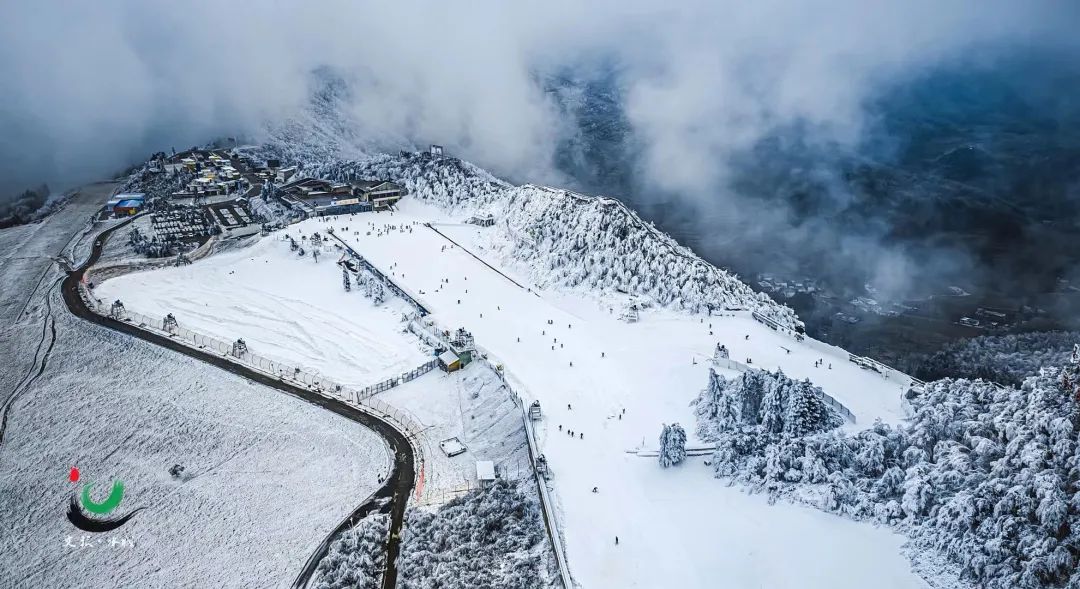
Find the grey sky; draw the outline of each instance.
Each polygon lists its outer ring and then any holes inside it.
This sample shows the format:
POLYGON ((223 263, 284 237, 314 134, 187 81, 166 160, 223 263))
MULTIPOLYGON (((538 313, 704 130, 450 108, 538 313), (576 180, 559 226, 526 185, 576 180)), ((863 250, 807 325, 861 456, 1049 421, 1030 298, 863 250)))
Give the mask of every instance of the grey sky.
POLYGON ((9 4, 0 23, 0 152, 0 192, 47 180, 59 184, 101 177, 155 149, 199 143, 218 135, 257 134, 265 122, 287 118, 305 100, 310 71, 329 65, 357 82, 351 114, 364 134, 438 140, 456 152, 503 173, 543 175, 563 123, 537 82, 537 75, 602 55, 622 64, 630 121, 646 145, 645 166, 690 193, 712 187, 724 172, 724 156, 784 122, 805 121, 831 141, 856 139, 862 126, 861 100, 881 80, 947 59, 978 59, 983 47, 1067 41, 1075 32, 1078 10, 1075 3, 990 0, 977 2, 915 0, 800 2, 790 0, 665 2, 660 0, 508 2, 485 0, 458 3, 276 0, 272 2, 107 0, 92 2, 46 0, 9 4))

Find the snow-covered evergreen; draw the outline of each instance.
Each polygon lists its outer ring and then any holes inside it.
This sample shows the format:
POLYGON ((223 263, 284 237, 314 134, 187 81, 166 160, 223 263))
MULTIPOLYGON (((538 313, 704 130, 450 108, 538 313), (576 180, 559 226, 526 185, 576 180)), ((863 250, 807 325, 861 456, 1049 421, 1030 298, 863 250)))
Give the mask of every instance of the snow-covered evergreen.
POLYGON ((559 586, 558 577, 547 568, 551 566, 550 549, 536 499, 517 487, 519 483, 499 480, 488 489, 473 491, 433 511, 414 509, 408 511, 404 537, 398 564, 398 586, 402 589, 463 589, 479 587, 514 589, 536 589, 559 586))
POLYGON ((910 425, 894 428, 879 423, 855 435, 822 427, 783 427, 795 396, 778 406, 769 393, 779 387, 765 373, 748 373, 730 382, 711 373, 709 384, 698 400, 699 433, 719 446, 711 461, 718 475, 852 517, 893 525, 910 535, 914 548, 947 558, 963 578, 986 588, 1080 587, 1077 562, 1080 551, 1080 454, 1076 451, 1080 435, 1080 369, 1072 367, 1045 369, 1016 389, 1002 389, 982 380, 946 379, 926 384, 924 393, 913 400, 914 413, 910 425))
POLYGON ((384 514, 372 514, 345 532, 331 543, 328 553, 319 563, 314 576, 314 588, 319 589, 379 589, 382 585, 382 578, 384 569, 389 516, 384 514))
POLYGON ((821 399, 821 391, 807 380, 794 380, 779 372, 751 370, 729 380, 710 369, 708 385, 696 402, 696 412, 699 418, 698 431, 700 437, 711 440, 720 439, 728 434, 737 435, 745 432, 765 436, 798 436, 832 429, 842 424, 842 418, 821 399))
POLYGON ((167 197, 173 193, 181 190, 195 178, 194 174, 184 170, 169 172, 152 171, 152 160, 145 163, 126 177, 118 190, 118 193, 144 193, 146 197, 146 204, 148 209, 152 209, 161 204, 165 204, 167 197))
POLYGON ((686 457, 686 431, 677 423, 669 425, 664 424, 659 438, 659 460, 660 466, 665 468, 682 463, 686 457))
POLYGON ((632 211, 614 199, 589 197, 545 187, 527 185, 510 189, 501 215, 509 238, 504 241, 504 254, 530 270, 533 279, 542 286, 580 287, 591 292, 622 292, 652 301, 657 305, 697 312, 743 309, 754 310, 788 327, 801 328, 801 323, 791 310, 752 290, 733 275, 707 263, 690 250, 642 220, 632 211))
MULTIPOLYGON (((356 280, 355 278, 356 289, 362 293, 366 297, 372 300, 373 304, 378 305, 384 302, 387 296, 386 289, 382 281, 365 268, 362 268, 356 272, 356 280)), ((348 286, 345 290, 349 290, 348 286)))

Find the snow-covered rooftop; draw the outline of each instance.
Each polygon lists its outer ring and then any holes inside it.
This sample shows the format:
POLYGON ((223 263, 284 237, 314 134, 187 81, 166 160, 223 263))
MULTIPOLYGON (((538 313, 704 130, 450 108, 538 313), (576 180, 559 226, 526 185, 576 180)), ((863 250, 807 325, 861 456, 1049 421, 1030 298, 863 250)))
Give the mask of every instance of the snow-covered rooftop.
POLYGON ((477 479, 480 481, 491 481, 495 480, 495 466, 493 461, 483 460, 485 461, 477 461, 476 464, 477 479))

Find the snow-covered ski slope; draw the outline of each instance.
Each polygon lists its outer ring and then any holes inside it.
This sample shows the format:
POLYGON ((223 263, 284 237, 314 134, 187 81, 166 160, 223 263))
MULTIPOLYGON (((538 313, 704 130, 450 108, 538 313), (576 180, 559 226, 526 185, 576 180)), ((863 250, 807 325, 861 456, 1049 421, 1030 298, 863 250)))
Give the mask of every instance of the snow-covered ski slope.
MULTIPOLYGON (((495 362, 502 364, 519 393, 542 402, 545 416, 537 428, 541 448, 551 463, 558 515, 573 574, 582 587, 922 587, 901 552, 901 536, 795 505, 774 504, 716 481, 699 457, 671 470, 626 451, 637 447, 654 448, 662 423, 679 422, 693 432, 691 402, 706 383, 708 360, 718 342, 729 347, 733 359, 811 379, 851 409, 860 423, 901 420, 900 396, 908 381, 897 374, 891 380, 853 365, 842 350, 778 333, 748 317, 753 309, 792 327, 799 323, 790 310, 752 291, 734 277, 705 263, 616 203, 536 186, 511 187, 456 159, 433 166, 430 159, 386 157, 336 169, 310 169, 314 174, 336 177, 389 177, 404 181, 413 193, 396 212, 311 220, 285 230, 294 235, 334 231, 400 285, 416 295, 444 328, 467 327, 495 362), (631 301, 651 306, 636 324, 619 321, 619 313, 631 301), (492 214, 496 225, 485 229, 461 223, 469 216, 492 214)), ((339 271, 329 264, 296 258, 275 234, 227 264, 213 256, 184 269, 149 272, 99 285, 138 312, 168 311, 193 298, 213 320, 195 327, 212 331, 229 322, 249 324, 248 345, 272 349, 283 358, 319 368, 332 378, 345 381, 357 378, 351 365, 310 346, 313 341, 332 340, 336 348, 369 350, 381 336, 387 347, 408 346, 398 327, 360 322, 354 327, 339 329, 370 304, 357 293, 343 293, 339 271), (250 275, 260 285, 257 293, 227 273, 242 264, 263 265, 276 280, 250 275), (296 316, 294 324, 267 330, 243 306, 255 304, 266 318, 296 316), (199 299, 158 275, 185 271, 199 287, 199 299), (318 266, 319 275, 298 273, 318 266)), ((395 400, 415 404, 415 394, 395 400)))
MULTIPOLYGON (((534 285, 520 264, 502 264, 499 256, 507 250, 505 230, 457 224, 434 208, 407 201, 398 213, 370 215, 371 233, 351 219, 350 230, 336 233, 419 298, 443 327, 466 327, 496 362, 502 363, 522 393, 541 401, 546 416, 538 427, 542 450, 551 462, 571 569, 583 587, 798 587, 921 587, 899 551, 900 536, 795 506, 776 505, 725 486, 696 461, 672 470, 661 470, 654 459, 639 458, 625 450, 643 446, 653 448, 662 423, 679 422, 693 430, 690 402, 705 383, 707 362, 717 342, 726 343, 735 358, 813 380, 852 409, 860 422, 900 420, 902 382, 859 369, 837 350, 835 355, 780 334, 744 315, 722 317, 671 310, 645 311, 639 323, 627 324, 617 319, 617 298, 584 295, 572 290, 543 290, 534 285), (814 368, 819 357, 834 367, 814 368)), ((308 221, 311 232, 326 222, 308 221)))
MULTIPOLYGON (((331 246, 316 263, 310 254, 298 258, 280 232, 273 237, 261 239, 254 246, 211 256, 193 265, 129 274, 105 281, 96 287, 95 294, 104 301, 121 300, 129 309, 155 317, 172 313, 181 326, 228 341, 243 338, 253 353, 318 371, 347 386, 359 389, 407 371, 430 359, 420 350, 414 337, 403 334, 400 319, 402 312, 412 309, 394 297, 377 307, 357 292, 344 292, 341 268, 335 263, 341 255, 331 246)), ((307 236, 318 229, 290 228, 293 238, 302 243, 300 231, 307 236)))

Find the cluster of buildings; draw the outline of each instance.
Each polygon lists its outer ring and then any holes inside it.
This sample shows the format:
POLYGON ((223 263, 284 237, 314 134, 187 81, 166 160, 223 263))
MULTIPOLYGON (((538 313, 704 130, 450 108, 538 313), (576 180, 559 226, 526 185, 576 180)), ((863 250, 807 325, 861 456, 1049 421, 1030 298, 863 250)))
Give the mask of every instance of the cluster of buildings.
POLYGON ((262 232, 266 218, 251 212, 248 200, 264 187, 261 197, 275 200, 304 217, 345 214, 389 209, 408 192, 402 185, 390 181, 374 180, 358 180, 343 183, 299 175, 296 167, 283 168, 279 160, 269 160, 263 165, 244 155, 234 157, 225 151, 193 149, 169 156, 163 152, 154 154, 139 180, 145 193, 119 193, 108 200, 105 211, 117 217, 134 215, 143 211, 151 204, 154 212, 149 240, 157 239, 168 243, 204 241, 211 235, 220 233, 229 237, 241 237, 262 232))
POLYGON ((216 197, 232 195, 243 188, 243 176, 233 165, 227 156, 211 151, 192 150, 172 157, 164 166, 164 171, 172 173, 186 172, 194 175, 193 179, 184 187, 170 196, 170 200, 177 204, 191 204, 216 197))
POLYGON ((813 294, 821 290, 820 286, 813 279, 793 280, 787 281, 778 279, 774 275, 767 273, 762 273, 757 276, 757 283, 760 288, 766 292, 776 294, 787 298, 791 298, 800 293, 813 294))
POLYGON ((259 178, 263 180, 273 182, 276 186, 290 182, 298 172, 298 168, 295 166, 282 167, 280 160, 276 159, 268 159, 265 166, 259 166, 252 161, 248 162, 259 178))
POLYGON ((335 215, 388 209, 407 193, 404 187, 391 181, 355 181, 344 183, 335 183, 328 180, 306 177, 288 181, 276 189, 273 195, 289 207, 304 212, 306 216, 335 215))

